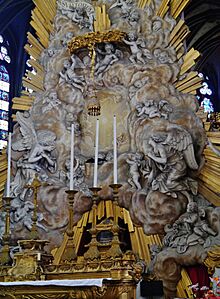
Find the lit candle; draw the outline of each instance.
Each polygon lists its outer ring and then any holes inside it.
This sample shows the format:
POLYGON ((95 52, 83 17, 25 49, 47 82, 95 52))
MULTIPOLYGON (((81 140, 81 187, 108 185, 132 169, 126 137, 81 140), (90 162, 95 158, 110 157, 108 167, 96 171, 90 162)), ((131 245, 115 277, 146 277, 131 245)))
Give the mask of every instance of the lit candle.
POLYGON ((114 176, 114 184, 117 184, 117 138, 116 134, 117 136, 116 129, 116 117, 114 114, 113 121, 113 137, 114 151, 113 149, 114 155, 114 168, 113 166, 114 170, 113 169, 114 176))
POLYGON ((8 165, 7 174, 7 184, 6 193, 6 197, 10 197, 10 184, 11 168, 11 132, 9 132, 8 137, 8 159, 7 163, 8 161, 7 165, 8 163, 7 167, 8 165))
POLYGON ((73 177, 74 161, 74 124, 72 124, 71 127, 71 151, 70 166, 70 190, 73 190, 73 177))
POLYGON ((93 187, 97 187, 97 182, 98 166, 98 153, 99 137, 99 119, 97 119, 96 122, 96 133, 95 148, 95 156, 94 171, 94 178, 93 187))

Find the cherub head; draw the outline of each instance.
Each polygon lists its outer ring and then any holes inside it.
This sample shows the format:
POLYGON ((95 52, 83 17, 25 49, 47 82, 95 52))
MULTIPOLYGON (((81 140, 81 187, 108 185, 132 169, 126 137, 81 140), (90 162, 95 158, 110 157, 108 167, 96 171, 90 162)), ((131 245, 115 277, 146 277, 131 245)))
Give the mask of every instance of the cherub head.
POLYGON ((55 52, 54 48, 51 47, 47 49, 48 56, 51 57, 53 56, 55 52))
POLYGON ((167 53, 168 52, 162 51, 164 52, 159 53, 159 61, 162 63, 166 63, 170 61, 169 57, 167 53))
POLYGON ((108 43, 105 45, 105 51, 109 54, 113 52, 114 48, 112 44, 108 43))
POLYGON ((192 213, 198 212, 198 206, 196 202, 189 202, 187 206, 187 212, 192 213))
POLYGON ((157 32, 158 31, 162 28, 162 21, 158 19, 157 19, 153 21, 152 26, 152 30, 157 32))
POLYGON ((135 41, 136 40, 136 36, 135 33, 131 32, 129 33, 128 34, 128 39, 131 41, 135 41))
POLYGON ((52 91, 49 95, 50 96, 48 96, 51 101, 56 101, 57 99, 57 95, 56 91, 52 91))
POLYGON ((129 20, 133 22, 138 21, 139 17, 139 15, 138 11, 132 10, 134 11, 131 11, 129 18, 129 20))
POLYGON ((63 65, 65 69, 66 69, 70 68, 71 64, 69 60, 64 60, 63 65))
POLYGON ((143 80, 137 80, 133 83, 134 87, 139 88, 141 88, 143 86, 142 81, 143 80))

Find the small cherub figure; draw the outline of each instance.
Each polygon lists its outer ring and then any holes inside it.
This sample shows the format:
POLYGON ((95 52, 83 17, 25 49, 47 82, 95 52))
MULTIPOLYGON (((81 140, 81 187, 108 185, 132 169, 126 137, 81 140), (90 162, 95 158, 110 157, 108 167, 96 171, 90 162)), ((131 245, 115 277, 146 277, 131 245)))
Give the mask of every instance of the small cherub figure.
POLYGON ((44 104, 46 105, 42 107, 42 112, 45 113, 53 109, 53 108, 58 109, 57 107, 61 104, 61 101, 58 99, 56 91, 53 91, 49 93, 49 95, 44 98, 43 103, 44 104))
POLYGON ((136 109, 138 114, 136 115, 139 117, 145 115, 149 118, 161 117, 161 115, 156 104, 155 104, 153 100, 149 100, 142 104, 143 103, 137 104, 136 109))
POLYGON ((173 110, 170 104, 165 100, 161 100, 159 103, 159 110, 161 114, 161 117, 165 117, 163 118, 168 119, 169 115, 169 112, 170 114, 173 110))
POLYGON ((162 51, 161 49, 157 48, 156 48, 153 53, 155 58, 162 64, 172 63, 172 59, 171 59, 166 51, 162 51))
POLYGON ((130 55, 129 60, 133 63, 141 62, 141 63, 145 64, 145 62, 142 56, 142 51, 139 47, 137 41, 136 35, 133 33, 129 33, 128 35, 128 39, 123 39, 124 43, 130 46, 131 53, 131 57, 130 55))
POLYGON ((99 61, 96 65, 95 72, 97 76, 98 76, 104 72, 105 71, 107 71, 112 64, 119 60, 119 55, 121 51, 117 50, 114 52, 114 46, 111 44, 107 43, 105 46, 105 51, 102 51, 99 49, 96 50, 98 53, 104 55, 104 58, 99 60, 99 61), (117 51, 119 51, 119 52, 115 52, 117 51))
POLYGON ((134 154, 130 154, 126 160, 130 167, 130 176, 128 180, 129 184, 133 187, 139 190, 142 188, 140 183, 139 181, 140 177, 139 168, 141 165, 141 160, 143 159, 143 155, 140 153, 136 153, 134 154))
POLYGON ((83 92, 83 88, 85 84, 84 80, 84 76, 76 74, 75 69, 75 67, 77 62, 74 54, 71 56, 72 64, 69 60, 65 60, 63 66, 64 66, 64 70, 59 73, 61 78, 61 82, 64 81, 72 85, 83 92))

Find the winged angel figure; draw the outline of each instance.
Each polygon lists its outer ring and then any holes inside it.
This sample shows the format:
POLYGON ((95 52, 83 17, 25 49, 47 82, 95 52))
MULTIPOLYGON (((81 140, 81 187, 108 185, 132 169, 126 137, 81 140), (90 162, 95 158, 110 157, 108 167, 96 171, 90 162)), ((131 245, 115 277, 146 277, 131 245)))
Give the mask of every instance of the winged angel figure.
POLYGON ((38 173, 41 180, 46 180, 48 176, 47 175, 47 171, 54 173, 56 170, 56 164, 55 157, 52 156, 52 152, 55 148, 55 144, 56 136, 54 132, 47 130, 42 130, 36 131, 34 127, 32 119, 28 113, 24 114, 17 112, 16 116, 18 122, 20 126, 20 130, 22 137, 13 143, 12 148, 15 151, 24 152, 17 162, 17 171, 11 186, 12 193, 16 198, 19 194, 21 200, 24 200, 27 190, 23 187, 26 185, 30 185, 34 178, 36 173, 38 173))
POLYGON ((145 147, 145 152, 155 166, 151 168, 151 172, 155 172, 149 176, 150 180, 150 183, 148 178, 148 184, 152 186, 152 190, 157 190, 163 193, 170 195, 175 198, 177 197, 176 191, 179 191, 185 195, 190 202, 192 199, 190 193, 195 195, 197 192, 197 182, 188 176, 187 173, 188 167, 192 170, 198 170, 199 167, 195 157, 192 138, 189 132, 181 126, 173 124, 168 125, 167 132, 165 132, 151 136, 148 142, 148 146, 145 147))

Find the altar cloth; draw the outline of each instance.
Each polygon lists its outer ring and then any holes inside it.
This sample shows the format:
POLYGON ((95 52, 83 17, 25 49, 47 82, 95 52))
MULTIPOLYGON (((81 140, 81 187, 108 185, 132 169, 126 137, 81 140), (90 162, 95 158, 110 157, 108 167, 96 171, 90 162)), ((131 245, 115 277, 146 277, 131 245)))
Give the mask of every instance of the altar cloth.
MULTIPOLYGON (((78 279, 74 280, 57 280, 37 281, 24 281, 4 282, 0 282, 0 286, 17 286, 21 285, 32 286, 68 286, 66 287, 94 286, 102 287, 103 281, 104 279, 78 279)), ((105 278, 105 279, 110 280, 112 279, 110 278, 105 278)))

